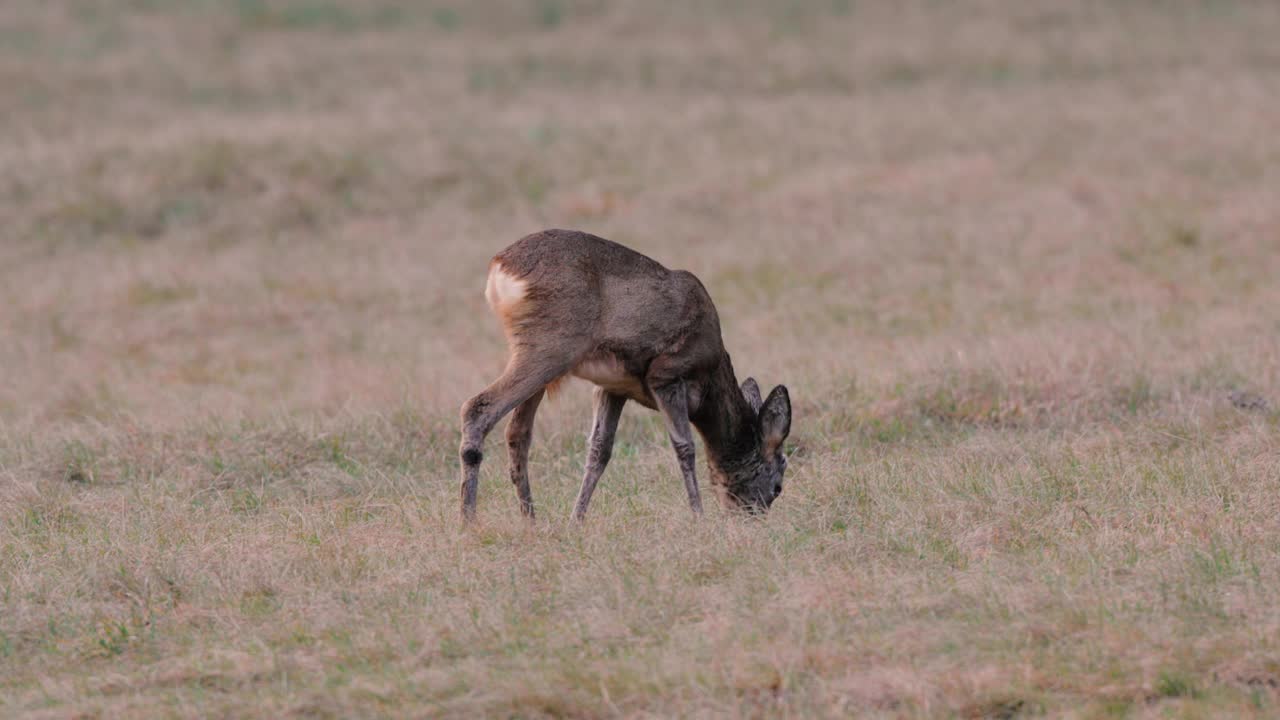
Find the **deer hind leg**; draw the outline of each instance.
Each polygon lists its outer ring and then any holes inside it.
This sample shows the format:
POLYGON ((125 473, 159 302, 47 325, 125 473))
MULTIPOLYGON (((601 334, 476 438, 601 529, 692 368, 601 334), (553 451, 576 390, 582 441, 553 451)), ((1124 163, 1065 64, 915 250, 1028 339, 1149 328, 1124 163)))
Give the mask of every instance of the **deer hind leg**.
POLYGON ((531 494, 527 463, 531 443, 534 419, 545 390, 538 390, 515 409, 506 429, 510 478, 516 488, 522 514, 530 519, 534 518, 534 509, 531 494))
POLYGON ((602 388, 596 388, 593 394, 594 406, 594 419, 589 441, 586 465, 583 481, 573 514, 574 520, 583 520, 590 501, 595 488, 610 459, 618 422, 627 398, 610 393, 602 388))
POLYGON ((460 491, 463 522, 472 520, 475 515, 479 470, 483 455, 484 440, 496 424, 513 409, 544 389, 549 383, 567 372, 572 364, 571 360, 549 353, 526 352, 522 350, 513 356, 502 376, 480 393, 465 403, 462 408, 462 437, 460 451, 462 477, 460 491))

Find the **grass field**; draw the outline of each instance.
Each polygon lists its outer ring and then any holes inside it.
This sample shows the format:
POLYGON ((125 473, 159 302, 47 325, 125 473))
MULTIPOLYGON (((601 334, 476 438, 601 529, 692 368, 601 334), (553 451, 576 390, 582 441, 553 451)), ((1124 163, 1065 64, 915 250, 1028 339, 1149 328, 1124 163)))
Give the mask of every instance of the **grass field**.
POLYGON ((407 3, 324 0, 5 0, 0 22, 0 717, 1274 717, 1280 714, 1280 4, 1228 0, 937 1, 503 0, 407 3), (572 385, 540 413, 531 465, 538 524, 521 523, 498 430, 490 439, 477 528, 463 532, 457 517, 458 407, 503 367, 503 338, 482 297, 487 259, 518 236, 547 226, 586 229, 698 274, 717 302, 738 373, 789 386, 795 409, 787 490, 764 522, 691 514, 658 416, 628 405, 614 456, 583 527, 570 523, 590 419, 587 385, 572 385))

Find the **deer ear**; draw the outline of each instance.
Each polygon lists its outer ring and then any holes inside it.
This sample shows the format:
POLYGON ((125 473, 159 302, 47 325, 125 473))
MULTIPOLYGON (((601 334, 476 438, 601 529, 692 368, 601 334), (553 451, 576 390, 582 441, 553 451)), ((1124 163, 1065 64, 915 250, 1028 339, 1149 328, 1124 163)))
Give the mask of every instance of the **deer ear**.
POLYGON ((778 450, 789 434, 792 414, 787 388, 781 385, 774 388, 763 404, 759 412, 762 434, 767 454, 772 454, 778 450))
POLYGON ((741 384, 741 389, 745 398, 752 409, 753 413, 758 414, 762 405, 762 398, 760 389, 754 378, 749 377, 741 384))

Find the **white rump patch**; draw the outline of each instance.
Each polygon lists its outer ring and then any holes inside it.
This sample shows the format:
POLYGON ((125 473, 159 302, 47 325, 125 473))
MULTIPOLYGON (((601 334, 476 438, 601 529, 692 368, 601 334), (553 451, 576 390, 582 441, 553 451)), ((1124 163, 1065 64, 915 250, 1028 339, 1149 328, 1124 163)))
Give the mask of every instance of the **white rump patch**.
POLYGON ((496 311, 502 311, 523 300, 527 290, 527 281, 514 276, 502 268, 501 264, 495 262, 491 266, 486 285, 485 296, 488 303, 496 311))

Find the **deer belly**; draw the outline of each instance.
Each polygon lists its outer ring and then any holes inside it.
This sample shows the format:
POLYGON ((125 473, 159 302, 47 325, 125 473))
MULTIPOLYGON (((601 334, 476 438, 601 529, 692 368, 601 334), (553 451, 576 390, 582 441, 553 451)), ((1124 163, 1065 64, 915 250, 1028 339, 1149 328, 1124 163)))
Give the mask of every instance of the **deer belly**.
POLYGON ((574 376, 588 381, 610 392, 644 402, 648 398, 648 394, 639 378, 627 372, 620 361, 611 356, 604 357, 594 356, 580 362, 570 373, 574 376))

